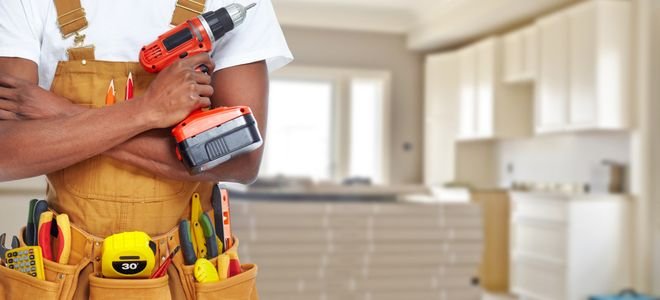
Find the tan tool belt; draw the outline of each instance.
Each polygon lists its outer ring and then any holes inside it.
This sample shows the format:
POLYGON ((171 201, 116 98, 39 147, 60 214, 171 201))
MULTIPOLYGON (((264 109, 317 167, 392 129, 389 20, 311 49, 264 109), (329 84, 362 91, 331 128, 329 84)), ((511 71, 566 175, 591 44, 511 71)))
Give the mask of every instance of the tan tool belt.
MULTIPOLYGON (((165 276, 155 279, 110 279, 101 277, 101 261, 103 238, 92 235, 71 224, 71 232, 72 236, 70 264, 64 265, 44 259, 45 276, 47 280, 40 280, 5 267, 0 267, 0 298, 7 299, 92 299, 96 300, 109 299, 199 299, 212 299, 253 300, 258 299, 256 288, 257 266, 250 264, 242 265, 243 273, 219 282, 202 284, 195 281, 192 265, 184 266, 182 253, 176 255, 165 276)), ((151 238, 156 244, 157 267, 171 251, 179 244, 178 226, 165 234, 151 238)), ((234 246, 226 251, 236 251, 240 241, 235 238, 234 246)), ((22 239, 24 227, 20 235, 21 246, 26 245, 22 239)), ((212 264, 217 259, 211 259, 212 264)))

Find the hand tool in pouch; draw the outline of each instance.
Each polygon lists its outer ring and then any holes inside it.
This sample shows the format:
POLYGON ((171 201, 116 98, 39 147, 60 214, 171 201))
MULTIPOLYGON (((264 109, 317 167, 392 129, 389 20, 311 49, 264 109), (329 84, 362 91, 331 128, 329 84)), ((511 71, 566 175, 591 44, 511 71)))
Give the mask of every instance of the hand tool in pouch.
POLYGON ((45 275, 41 247, 37 246, 28 246, 7 250, 4 257, 8 268, 21 272, 41 280, 45 280, 45 275))
MULTIPOLYGON (((238 155, 256 150, 263 144, 262 139, 258 129, 256 121, 249 107, 244 106, 220 107, 204 111, 200 110, 193 112, 185 119, 172 129, 172 133, 176 140, 177 144, 176 152, 178 159, 182 161, 191 174, 197 174, 210 169, 238 155)), ((189 20, 166 32, 155 41, 143 47, 140 52, 140 62, 144 69, 150 72, 158 72, 179 59, 201 53, 212 51, 217 41, 228 32, 243 23, 246 17, 247 11, 256 4, 251 4, 245 7, 238 3, 234 3, 215 11, 210 11, 189 20)), ((213 73, 207 66, 200 66, 199 70, 206 70, 213 73)))
POLYGON ((220 280, 216 269, 212 263, 208 260, 203 258, 199 258, 196 262, 194 266, 194 276, 197 281, 201 283, 207 283, 216 282, 220 280))
POLYGON ((48 211, 41 214, 38 230, 39 232, 38 243, 42 250, 42 254, 44 258, 62 264, 67 264, 69 259, 71 248, 71 235, 70 222, 67 214, 57 215, 55 218, 53 212, 48 211), (57 237, 56 244, 52 240, 52 236, 57 237), (55 244, 55 248, 51 247, 55 244))
POLYGON ((12 249, 20 247, 20 243, 18 238, 17 236, 13 236, 12 238, 11 245, 12 249))
POLYGON ((149 278, 152 273, 155 263, 155 255, 150 245, 151 238, 145 232, 125 232, 112 235, 105 239, 103 244, 102 265, 102 275, 108 278, 149 278))
POLYGON ((6 235, 6 233, 2 233, 1 235, 0 233, 0 258, 4 259, 7 251, 11 250, 11 248, 7 248, 5 245, 6 235))
POLYGON ((200 195, 197 193, 193 193, 191 200, 191 222, 193 237, 193 244, 196 250, 197 258, 206 258, 207 252, 206 242, 202 228, 199 220, 203 212, 200 200, 200 195))
POLYGON ((150 278, 155 279, 153 278, 158 278, 163 276, 167 273, 167 269, 171 263, 174 256, 177 254, 181 247, 177 245, 174 249, 162 263, 158 269, 154 272, 150 278))
POLYGON ((230 258, 228 254, 224 253, 220 255, 219 255, 217 260, 218 270, 218 275, 220 280, 224 280, 230 277, 229 269, 230 263, 230 258))
POLYGON ((23 235, 23 239, 27 246, 32 246, 36 245, 36 241, 34 241, 36 227, 34 220, 34 213, 35 207, 38 201, 38 199, 34 199, 30 200, 29 205, 28 218, 26 228, 23 235))
POLYGON ((214 258, 218 256, 218 245, 216 240, 216 236, 212 221, 208 215, 204 211, 200 218, 200 224, 202 229, 206 244, 207 254, 206 258, 209 259, 214 258))
POLYGON ((179 237, 182 249, 185 265, 194 265, 197 259, 196 252, 194 248, 193 238, 191 232, 191 228, 189 220, 182 220, 179 225, 179 237))
POLYGON ((216 233, 223 243, 223 250, 219 252, 223 253, 229 249, 233 244, 231 228, 231 221, 228 191, 220 187, 220 183, 214 186, 212 194, 212 203, 214 214, 216 233))
POLYGON ((226 254, 229 256, 229 277, 233 277, 234 276, 242 273, 242 270, 240 262, 238 255, 235 251, 230 251, 226 254))
POLYGON ((39 236, 38 227, 40 221, 41 215, 41 214, 47 211, 48 211, 48 204, 46 200, 39 200, 35 205, 34 210, 32 214, 33 218, 34 230, 32 233, 33 237, 32 238, 32 244, 28 246, 37 246, 38 244, 38 234, 39 236))

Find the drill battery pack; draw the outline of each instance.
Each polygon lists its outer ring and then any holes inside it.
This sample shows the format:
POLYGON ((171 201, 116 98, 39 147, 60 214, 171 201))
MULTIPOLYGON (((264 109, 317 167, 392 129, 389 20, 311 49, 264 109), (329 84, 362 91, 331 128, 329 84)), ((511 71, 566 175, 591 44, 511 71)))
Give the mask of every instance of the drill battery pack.
POLYGON ((178 159, 182 161, 191 174, 198 174, 215 167, 241 154, 250 152, 260 147, 263 143, 256 121, 249 107, 245 106, 237 106, 233 107, 221 107, 192 114, 171 130, 176 140, 177 144, 176 152, 178 159))

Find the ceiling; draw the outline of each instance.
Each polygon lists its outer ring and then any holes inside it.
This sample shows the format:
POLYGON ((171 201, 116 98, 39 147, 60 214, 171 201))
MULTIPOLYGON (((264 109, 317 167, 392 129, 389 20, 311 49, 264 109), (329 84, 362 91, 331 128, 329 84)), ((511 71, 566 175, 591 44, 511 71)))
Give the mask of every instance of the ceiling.
POLYGON ((405 34, 408 36, 408 47, 414 50, 429 50, 450 47, 514 24, 532 19, 542 13, 578 0, 406 0, 272 0, 282 25, 291 26, 405 34))

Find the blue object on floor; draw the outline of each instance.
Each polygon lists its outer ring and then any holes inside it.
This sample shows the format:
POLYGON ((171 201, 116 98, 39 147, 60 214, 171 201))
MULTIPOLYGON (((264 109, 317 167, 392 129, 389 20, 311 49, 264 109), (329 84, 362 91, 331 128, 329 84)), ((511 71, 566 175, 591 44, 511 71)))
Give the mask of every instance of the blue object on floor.
POLYGON ((627 289, 620 292, 620 293, 616 295, 604 296, 591 296, 590 295, 589 300, 659 300, 658 298, 646 295, 642 295, 631 289, 627 289))

